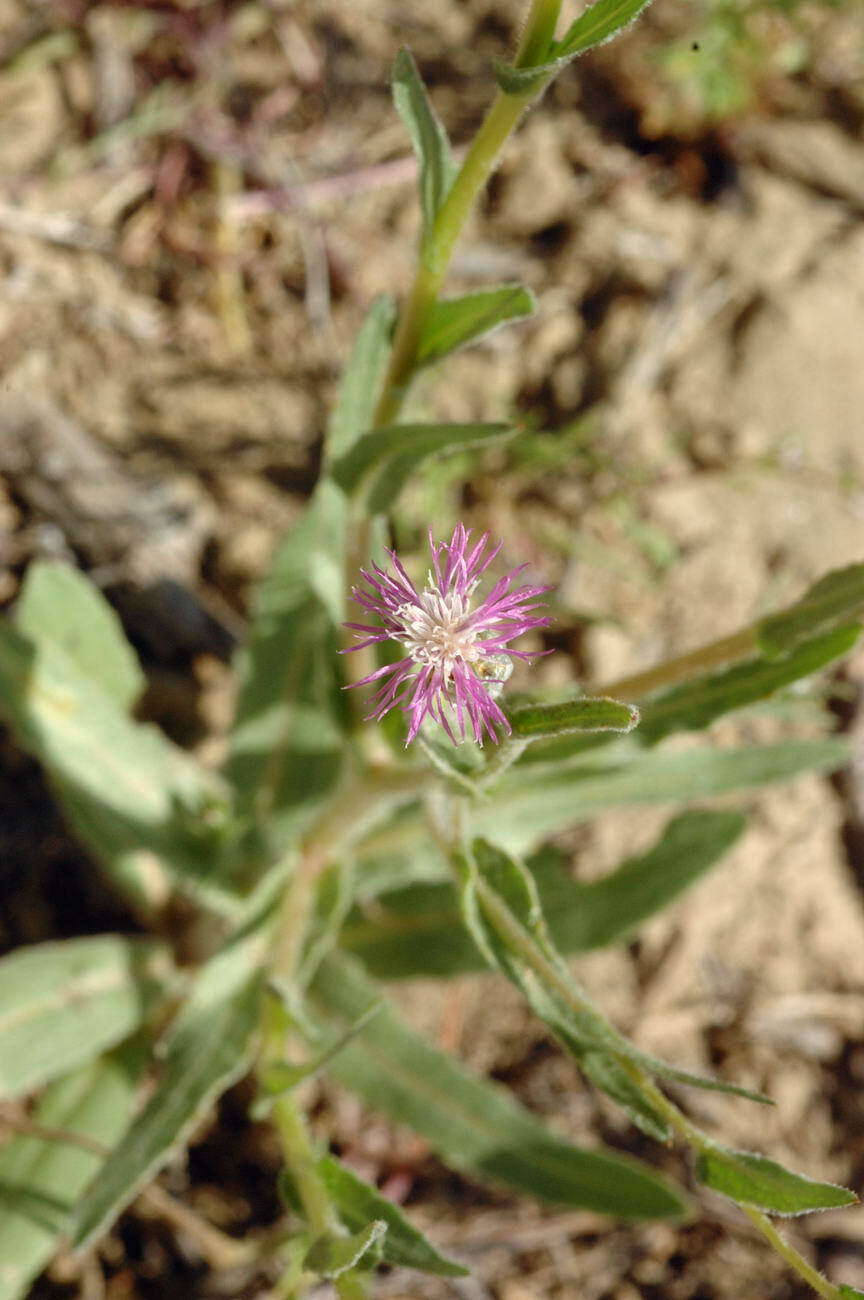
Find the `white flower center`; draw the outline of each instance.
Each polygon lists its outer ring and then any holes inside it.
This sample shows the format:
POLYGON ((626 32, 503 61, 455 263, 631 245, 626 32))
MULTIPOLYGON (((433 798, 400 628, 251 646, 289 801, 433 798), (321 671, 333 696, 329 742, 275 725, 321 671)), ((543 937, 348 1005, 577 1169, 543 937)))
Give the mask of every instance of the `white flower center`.
POLYGON ((395 613, 402 624, 399 639, 415 662, 422 665, 431 664, 444 669, 446 675, 451 676, 454 662, 460 659, 466 663, 476 663, 481 656, 481 649, 477 644, 478 628, 464 626, 470 611, 469 597, 454 591, 444 595, 434 587, 428 586, 419 597, 419 606, 413 602, 402 605, 395 613))

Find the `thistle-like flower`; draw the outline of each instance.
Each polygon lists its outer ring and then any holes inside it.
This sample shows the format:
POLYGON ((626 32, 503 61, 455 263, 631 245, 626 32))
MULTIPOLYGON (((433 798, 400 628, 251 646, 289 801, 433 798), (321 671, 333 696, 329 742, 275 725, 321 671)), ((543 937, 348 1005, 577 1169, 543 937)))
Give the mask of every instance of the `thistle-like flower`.
POLYGON ((385 665, 352 685, 380 681, 367 720, 380 718, 397 705, 411 716, 406 744, 413 740, 427 715, 439 723, 454 744, 465 738, 467 721, 478 745, 486 734, 496 742, 500 731, 511 732, 510 724, 496 700, 512 670, 511 657, 529 660, 543 652, 511 650, 509 644, 528 630, 548 625, 552 620, 534 613, 547 586, 513 586, 514 580, 527 566, 523 564, 500 579, 473 610, 470 602, 483 574, 501 551, 501 543, 488 551, 489 534, 485 532, 469 551, 471 532, 459 523, 448 543, 435 544, 430 529, 429 542, 433 562, 424 589, 419 594, 394 551, 388 551, 393 570, 385 570, 374 564, 360 573, 370 590, 355 586, 352 593, 359 604, 381 620, 382 627, 351 622, 344 625, 364 637, 348 652, 391 639, 401 643, 408 655, 394 663, 385 665))

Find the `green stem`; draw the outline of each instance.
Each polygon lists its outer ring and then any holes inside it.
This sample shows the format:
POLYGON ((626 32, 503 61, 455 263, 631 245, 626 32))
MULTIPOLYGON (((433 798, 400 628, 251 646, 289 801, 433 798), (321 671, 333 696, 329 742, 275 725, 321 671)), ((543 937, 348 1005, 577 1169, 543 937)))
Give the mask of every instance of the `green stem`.
MULTIPOLYGON (((474 883, 483 909, 509 948, 523 960, 546 986, 552 988, 575 1011, 596 1011, 587 996, 556 967, 523 931, 506 906, 481 879, 474 883)), ((711 1150, 711 1140, 699 1131, 665 1095, 642 1069, 624 1054, 616 1058, 682 1140, 697 1151, 711 1150)), ((772 1247, 801 1278, 826 1300, 840 1300, 840 1291, 819 1273, 784 1239, 764 1213, 746 1205, 739 1206, 772 1247)))
MULTIPOLYGON (((840 1300, 840 1290, 826 1279, 803 1258, 777 1230, 766 1214, 756 1208, 735 1202, 741 1210, 771 1246, 798 1275, 818 1294, 828 1300, 840 1300)), ((656 1108, 668 1121, 670 1125, 687 1145, 700 1152, 710 1151, 712 1145, 710 1139, 691 1123, 640 1068, 632 1062, 621 1062, 656 1108)))
POLYGON ((515 66, 521 68, 533 67, 546 61, 554 37, 563 0, 534 0, 525 25, 515 60, 515 66))
POLYGON ((592 687, 592 694, 637 700, 659 689, 693 677, 705 671, 741 660, 758 651, 759 645, 756 629, 747 628, 742 631, 699 648, 682 656, 669 660, 643 672, 592 687))
POLYGON ((325 1184, 318 1170, 318 1156, 302 1115, 295 1104, 291 1091, 279 1097, 273 1107, 273 1116, 287 1168, 296 1186, 308 1225, 313 1239, 340 1232, 340 1225, 325 1184))
POLYGON ((340 1300, 366 1300, 368 1293, 358 1272, 352 1269, 335 1280, 335 1288, 340 1300))
POLYGON ((777 1230, 769 1218, 759 1210, 746 1206, 740 1206, 742 1210, 770 1245, 799 1276, 818 1294, 829 1300, 840 1300, 841 1294, 839 1287, 833 1285, 800 1255, 777 1230))
MULTIPOLYGON (((391 423, 397 418, 415 370, 417 357, 426 317, 437 299, 452 258, 455 246, 473 207, 495 168, 504 145, 527 107, 542 91, 545 84, 522 94, 514 94, 498 91, 438 213, 424 248, 413 286, 400 315, 389 366, 375 416, 375 424, 380 427, 391 423)), ((535 58, 542 60, 553 38, 562 0, 532 0, 516 59, 518 67, 531 66, 535 58)))
POLYGON ((290 983, 296 977, 314 906, 317 884, 324 870, 400 803, 419 793, 427 781, 426 771, 391 767, 355 773, 326 805, 304 838, 293 873, 289 881, 275 929, 270 961, 271 973, 290 983))

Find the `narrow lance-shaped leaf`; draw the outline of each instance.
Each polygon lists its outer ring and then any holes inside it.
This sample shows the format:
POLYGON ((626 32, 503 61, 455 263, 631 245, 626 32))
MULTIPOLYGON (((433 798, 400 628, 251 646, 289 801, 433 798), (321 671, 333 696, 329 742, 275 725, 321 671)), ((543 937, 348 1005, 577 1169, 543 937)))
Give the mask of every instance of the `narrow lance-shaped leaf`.
POLYGON ((468 344, 486 336, 508 322, 526 318, 536 310, 536 300, 530 290, 518 285, 504 285, 489 289, 477 291, 452 299, 446 299, 435 302, 426 315, 418 349, 418 366, 432 364, 468 344))
POLYGON ((505 424, 454 424, 432 425, 418 424, 392 426, 370 432, 357 442, 350 452, 335 463, 332 471, 335 482, 347 492, 354 493, 365 489, 369 513, 383 513, 388 510, 417 466, 432 455, 480 447, 515 435, 519 430, 505 424))
POLYGON ((403 48, 398 54, 393 66, 392 85, 395 106, 407 129, 419 164, 420 174, 419 179, 424 238, 428 240, 438 212, 448 193, 456 172, 446 132, 431 104, 411 52, 403 48))
POLYGON ((542 63, 529 67, 516 67, 499 62, 495 63, 495 74, 499 85, 506 93, 526 96, 539 92, 547 82, 574 58, 611 39, 631 23, 651 0, 596 0, 570 26, 562 38, 552 44, 542 63))
POLYGON ((236 790, 238 814, 258 821, 276 841, 274 850, 310 819, 339 776, 345 745, 345 701, 341 686, 337 626, 342 618, 346 504, 342 490, 328 479, 321 480, 303 519, 280 546, 270 570, 256 598, 250 642, 239 661, 241 687, 226 774, 236 790))
POLYGON ((791 1171, 760 1154, 732 1150, 713 1143, 700 1154, 697 1161, 697 1176, 701 1182, 738 1203, 749 1205, 781 1215, 794 1215, 853 1204, 858 1199, 853 1192, 836 1184, 816 1181, 791 1171))
POLYGON ((105 935, 33 945, 16 951, 0 961, 0 1098, 17 1098, 78 1067, 130 1036, 174 986, 169 949, 155 942, 105 935))
POLYGON ((515 739, 539 739, 581 732, 608 732, 627 733, 638 725, 640 714, 636 706, 607 698, 580 698, 553 704, 532 703, 515 706, 507 711, 515 739))
MULTIPOLYGON (((6 1142, 0 1150, 0 1300, 21 1300, 31 1294, 31 1284, 55 1253, 62 1237, 68 1230, 71 1214, 96 1172, 104 1165, 104 1156, 72 1143, 20 1135, 6 1142)), ((34 1107, 32 1119, 40 1126, 64 1131, 111 1150, 123 1134, 132 1115, 148 1057, 145 1043, 140 1038, 50 1084, 34 1107)))
POLYGON ((378 392, 390 352, 390 339, 395 319, 395 305, 389 297, 379 297, 372 304, 359 331, 339 389, 339 394, 330 418, 326 435, 324 452, 326 464, 346 454, 357 440, 372 428, 378 392))
POLYGON ((553 47, 554 57, 569 59, 611 39, 632 22, 651 0, 597 0, 575 19, 562 38, 553 47))
POLYGON ((647 743, 653 743, 674 732, 704 728, 726 713, 766 698, 784 687, 809 676, 849 652, 859 639, 862 629, 856 625, 846 625, 796 645, 785 658, 771 660, 753 659, 718 673, 708 675, 686 682, 648 700, 642 707, 642 722, 638 738, 647 743))
POLYGON ((628 1070, 624 1051, 618 1052, 619 1035, 584 998, 562 999, 556 985, 573 985, 548 936, 535 883, 522 864, 482 840, 475 840, 470 857, 463 859, 463 915, 467 927, 492 968, 498 968, 523 993, 531 1007, 569 1049, 592 1081, 621 1105, 638 1127, 657 1140, 667 1141, 671 1135, 667 1120, 628 1070))
MULTIPOLYGON (((558 766, 546 763, 510 769, 474 813, 475 829, 512 853, 532 853, 540 843, 558 831, 582 823, 601 810, 634 804, 679 804, 784 781, 801 774, 836 770, 849 761, 849 744, 840 738, 732 748, 695 748, 672 754, 661 749, 634 751, 626 740, 583 756, 583 761, 558 766)), ((417 804, 404 806, 393 819, 357 842, 358 876, 369 883, 369 894, 375 895, 404 881, 431 882, 448 874, 444 858, 430 842, 422 811, 417 804)))
MULTIPOLYGON (((390 1007, 385 1007, 332 1063, 331 1073, 374 1108, 418 1130, 455 1168, 506 1184, 550 1202, 593 1209, 620 1218, 661 1218, 681 1215, 684 1205, 668 1184, 639 1163, 602 1150, 586 1151, 549 1132, 500 1089, 469 1074, 464 1068, 405 1028, 390 1007)), ((365 978, 358 963, 332 953, 322 964, 310 991, 313 1006, 324 1020, 353 1021, 379 990, 365 978)))
MULTIPOLYGON (((673 1066, 637 1048, 608 1021, 583 990, 578 987, 550 939, 535 884, 522 863, 487 841, 475 838, 470 856, 463 859, 464 917, 483 954, 521 990, 532 1008, 580 1062, 586 1053, 613 1058, 613 1067, 609 1076, 616 1087, 615 1098, 621 1101, 630 1090, 622 1088, 616 1065, 632 1065, 652 1076, 665 1077, 700 1088, 730 1093, 770 1105, 769 1099, 752 1091, 673 1066)), ((652 1123, 661 1129, 666 1125, 647 1097, 642 1096, 643 1108, 652 1114, 652 1123)), ((630 1111, 635 1121, 644 1127, 638 1106, 630 1111)))
POLYGON ((190 1134, 211 1101, 243 1074, 248 1064, 259 1019, 264 936, 253 929, 203 966, 196 979, 190 996, 169 1031, 165 1045, 164 1061, 158 1084, 142 1111, 78 1207, 73 1232, 74 1246, 79 1247, 97 1238, 190 1134))
MULTIPOLYGON (((412 1268, 439 1276, 466 1276, 468 1270, 440 1253, 409 1221, 394 1203, 350 1169, 328 1154, 321 1158, 316 1167, 342 1222, 349 1230, 357 1232, 370 1222, 379 1221, 386 1224, 387 1231, 381 1240, 381 1263, 412 1268)), ((280 1188, 291 1206, 300 1210, 300 1198, 286 1173, 280 1180, 280 1188)))
POLYGON ((723 749, 702 748, 673 753, 655 750, 619 759, 617 763, 567 767, 546 766, 516 767, 505 773, 486 802, 478 808, 474 822, 477 830, 513 852, 527 852, 548 835, 589 818, 602 809, 635 804, 681 803, 788 779, 801 772, 833 770, 847 762, 848 746, 841 740, 791 741, 780 744, 723 749))
POLYGON ((815 583, 801 599, 789 607, 762 620, 757 629, 759 643, 765 655, 771 658, 787 654, 803 641, 860 617, 864 611, 864 564, 856 564, 828 574, 815 583))
MULTIPOLYGON (((615 942, 669 903, 707 872, 740 836, 746 823, 740 814, 726 811, 687 812, 672 820, 649 851, 631 858, 603 878, 588 882, 575 881, 558 853, 547 848, 528 860, 527 866, 537 884, 540 901, 555 946, 564 953, 581 952, 615 942)), ((458 900, 450 882, 417 884, 376 898, 374 919, 351 918, 342 931, 341 943, 362 960, 373 976, 388 979, 453 975, 482 968, 482 959, 468 933, 460 928, 458 900)))
MULTIPOLYGON (((341 488, 326 475, 320 482, 304 517, 278 548, 256 599, 249 645, 239 658, 240 692, 226 775, 237 790, 239 816, 262 823, 278 842, 269 849, 279 849, 289 835, 303 825, 338 778, 345 745, 346 704, 341 689, 338 626, 345 617, 343 608, 346 535, 346 502, 341 488)), ((372 425, 377 396, 389 353, 395 309, 389 298, 375 300, 361 328, 347 366, 325 439, 324 458, 327 467, 345 457, 372 425)), ((245 844, 238 857, 247 857, 245 844)))

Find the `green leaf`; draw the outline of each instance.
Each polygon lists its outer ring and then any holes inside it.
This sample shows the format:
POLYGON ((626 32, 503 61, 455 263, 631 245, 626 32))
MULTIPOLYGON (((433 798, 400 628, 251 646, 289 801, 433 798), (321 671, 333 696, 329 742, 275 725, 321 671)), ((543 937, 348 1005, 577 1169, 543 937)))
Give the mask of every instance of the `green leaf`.
POLYGON ((330 479, 321 480, 304 517, 280 546, 267 577, 257 593, 249 645, 239 658, 241 687, 226 773, 236 790, 238 814, 273 832, 277 847, 306 824, 338 780, 345 748, 345 703, 339 662, 337 625, 342 619, 346 505, 343 493, 330 479))
MULTIPOLYGON (((467 1276, 468 1270, 438 1252, 423 1234, 413 1227, 394 1203, 350 1169, 329 1154, 317 1161, 318 1173, 326 1188, 330 1202, 337 1208, 341 1222, 351 1231, 358 1231, 373 1220, 384 1223, 388 1231, 381 1239, 381 1263, 411 1268, 438 1276, 467 1276)), ((287 1171, 282 1171, 279 1182, 280 1190, 288 1205, 298 1212, 303 1211, 299 1194, 287 1171)))
POLYGON ((619 868, 604 877, 588 882, 573 882, 566 873, 556 872, 554 879, 539 879, 542 903, 556 945, 567 954, 599 948, 621 940, 645 919, 662 910, 705 874, 725 854, 743 833, 746 823, 742 814, 729 811, 694 811, 681 814, 670 821, 655 844, 648 851, 625 861, 619 868))
POLYGON ((396 314, 393 300, 380 296, 372 304, 359 331, 341 382, 338 398, 329 421, 324 451, 326 464, 345 455, 357 440, 373 426, 375 405, 389 354, 391 336, 396 314))
POLYGON ((850 651, 861 635, 861 627, 847 625, 794 646, 786 657, 767 661, 762 658, 753 659, 718 673, 710 674, 684 683, 654 697, 642 705, 642 721, 638 738, 645 743, 653 743, 674 732, 705 728, 724 714, 768 697, 784 687, 809 676, 850 651))
POLYGON ((638 725, 640 713, 634 705, 621 703, 609 698, 580 698, 554 704, 533 703, 515 706, 507 711, 515 739, 539 739, 579 732, 611 732, 626 733, 638 725))
POLYGON ((167 1034, 159 1083, 115 1152, 78 1207, 73 1228, 73 1243, 78 1248, 98 1238, 141 1188, 145 1185, 188 1137, 212 1101, 245 1072, 253 1047, 253 1037, 259 1021, 265 940, 264 932, 254 929, 233 942, 203 967, 195 979, 190 996, 167 1034))
POLYGON ((502 777, 489 799, 476 811, 475 830, 514 852, 529 851, 543 838, 593 816, 598 811, 618 806, 673 802, 681 803, 788 779, 801 772, 835 770, 848 760, 848 747, 840 740, 819 740, 725 749, 698 748, 679 752, 651 751, 607 766, 559 768, 543 764, 513 768, 502 777))
POLYGON ((732 1150, 713 1143, 698 1156, 697 1176, 701 1182, 740 1204, 750 1205, 780 1215, 794 1215, 856 1203, 858 1198, 848 1189, 831 1183, 819 1182, 793 1172, 759 1154, 732 1150))
MULTIPOLYGON (((345 745, 346 706, 341 691, 338 626, 344 619, 344 579, 347 519, 344 492, 328 476, 321 479, 302 520, 281 543, 255 599, 250 641, 238 660, 240 691, 226 774, 238 793, 238 815, 273 832, 276 850, 309 819, 338 779, 345 745)), ((360 330, 342 382, 325 441, 324 458, 326 466, 345 458, 372 425, 377 396, 389 353, 396 308, 389 298, 374 301, 360 330)))
POLYGON ((456 298, 436 301, 426 315, 418 349, 418 365, 423 366, 435 363, 447 355, 489 334, 508 322, 525 318, 536 311, 536 299, 531 291, 521 286, 513 284, 472 292, 456 298))
POLYGON ((847 1297, 851 1300, 864 1300, 864 1292, 848 1285, 839 1284, 839 1292, 841 1297, 847 1297))
POLYGON ((78 1067, 134 1033, 174 984, 169 950, 163 944, 111 935, 95 937, 43 943, 21 949, 0 960, 0 1099, 19 1097, 78 1067))
POLYGON ((632 22, 651 0, 595 0, 571 25, 561 39, 552 45, 543 63, 529 67, 517 67, 496 61, 494 65, 495 77, 500 87, 508 94, 530 96, 540 91, 552 77, 574 58, 611 39, 632 22))
POLYGON ((388 1226, 382 1221, 374 1221, 352 1234, 340 1237, 323 1237, 314 1242, 305 1256, 303 1267, 326 1279, 334 1279, 356 1267, 371 1253, 375 1264, 380 1256, 380 1247, 388 1226))
MULTIPOLYGON (((271 1098, 294 1088, 300 1083, 319 1074, 365 1026, 372 1017, 377 1014, 382 1005, 380 1000, 371 1004, 355 1022, 337 1034, 334 1041, 315 1054, 311 1060, 297 1064, 285 1061, 273 1061, 258 1071, 258 1076, 261 1087, 271 1098)), ((268 1105, 261 1109, 262 1116, 269 1109, 268 1105)), ((281 995, 281 989, 275 988, 277 995, 281 995)), ((291 1006, 286 1004, 286 1008, 291 1014, 291 1006)))
POLYGON ((635 1126, 656 1141, 666 1143, 671 1140, 672 1132, 667 1121, 617 1059, 609 1053, 589 1050, 579 1054, 579 1066, 595 1086, 622 1107, 635 1126))
POLYGON ((348 493, 366 492, 369 513, 387 512, 416 466, 432 455, 482 447, 486 444, 514 436, 519 430, 505 424, 454 424, 432 425, 416 424, 391 426, 368 433, 343 457, 332 466, 334 481, 348 493))
POLYGON ((377 1220, 386 1224, 387 1231, 382 1240, 382 1263, 407 1267, 439 1276, 465 1276, 469 1271, 456 1262, 439 1253, 423 1234, 413 1227, 394 1203, 329 1154, 318 1163, 319 1172, 341 1219, 350 1230, 356 1231, 365 1223, 377 1220))
POLYGON ((419 183, 423 220, 424 240, 428 240, 439 210, 446 198, 456 173, 447 134, 431 104, 411 52, 403 48, 399 52, 393 65, 392 88, 395 106, 409 134, 420 168, 419 183))
MULTIPOLYGON (((528 860, 527 866, 534 877, 553 942, 564 953, 582 952, 615 942, 674 899, 709 870, 740 836, 746 822, 737 812, 686 812, 670 822, 652 849, 628 860, 604 878, 588 882, 574 881, 558 852, 546 849, 528 860)), ((358 912, 342 930, 341 944, 361 959, 371 974, 381 979, 445 976, 481 969, 482 961, 468 934, 459 927, 459 904, 450 882, 424 882, 377 897, 372 920, 364 920, 358 912)))
MULTIPOLYGON (((499 1088, 469 1074, 464 1068, 405 1028, 391 1009, 386 1006, 334 1061, 330 1072, 373 1107, 423 1134, 449 1164, 476 1176, 501 1182, 552 1203, 589 1208, 621 1218, 663 1218, 680 1216, 686 1209, 678 1194, 659 1177, 635 1161, 602 1150, 588 1151, 575 1147, 549 1131, 499 1088)), ((323 1019, 343 1023, 353 1021, 378 992, 357 963, 333 953, 323 962, 310 991, 312 1005, 323 1019)))
POLYGON ((118 616, 93 583, 70 565, 56 561, 37 560, 29 566, 15 610, 16 627, 32 642, 55 642, 83 676, 98 684, 105 694, 124 710, 130 709, 144 688, 145 680, 136 656, 126 638, 118 616))
POLYGON ((142 912, 152 913, 163 907, 172 890, 180 889, 221 907, 226 900, 220 882, 214 878, 220 811, 224 803, 223 786, 154 727, 135 723, 95 679, 82 674, 81 661, 70 656, 58 642, 24 636, 7 622, 0 622, 0 711, 12 725, 22 746, 42 762, 76 830, 95 852, 118 885, 142 912))
POLYGON ((629 1062, 651 1076, 657 1075, 704 1089, 729 1093, 767 1104, 771 1100, 749 1090, 679 1068, 639 1050, 614 1027, 577 984, 550 939, 534 882, 522 864, 493 844, 475 838, 464 868, 464 917, 484 956, 520 989, 531 1007, 582 1065, 587 1053, 591 1058, 592 1078, 609 1078, 618 1097, 626 1096, 628 1108, 637 1115, 640 1125, 664 1123, 647 1096, 637 1104, 630 1091, 640 1092, 637 1079, 630 1075, 631 1089, 623 1087, 622 1072, 629 1062))
POLYGON ((763 620, 757 627, 760 646, 767 657, 772 658, 787 654, 802 642, 860 617, 864 608, 864 564, 857 564, 827 574, 813 585, 799 601, 786 609, 763 620))
MULTIPOLYGON (((0 1300, 21 1300, 30 1293, 30 1285, 55 1253, 61 1236, 67 1232, 70 1216, 89 1182, 104 1163, 104 1158, 73 1144, 21 1136, 5 1142, 0 1155, 0 1300)), ((91 1139, 110 1149, 121 1137, 132 1113, 146 1057, 141 1042, 132 1042, 51 1084, 40 1098, 31 1116, 37 1124, 91 1139)))
POLYGON ((611 39, 632 22, 651 0, 598 0, 591 5, 573 22, 564 35, 553 47, 552 53, 558 59, 571 59, 611 39))

